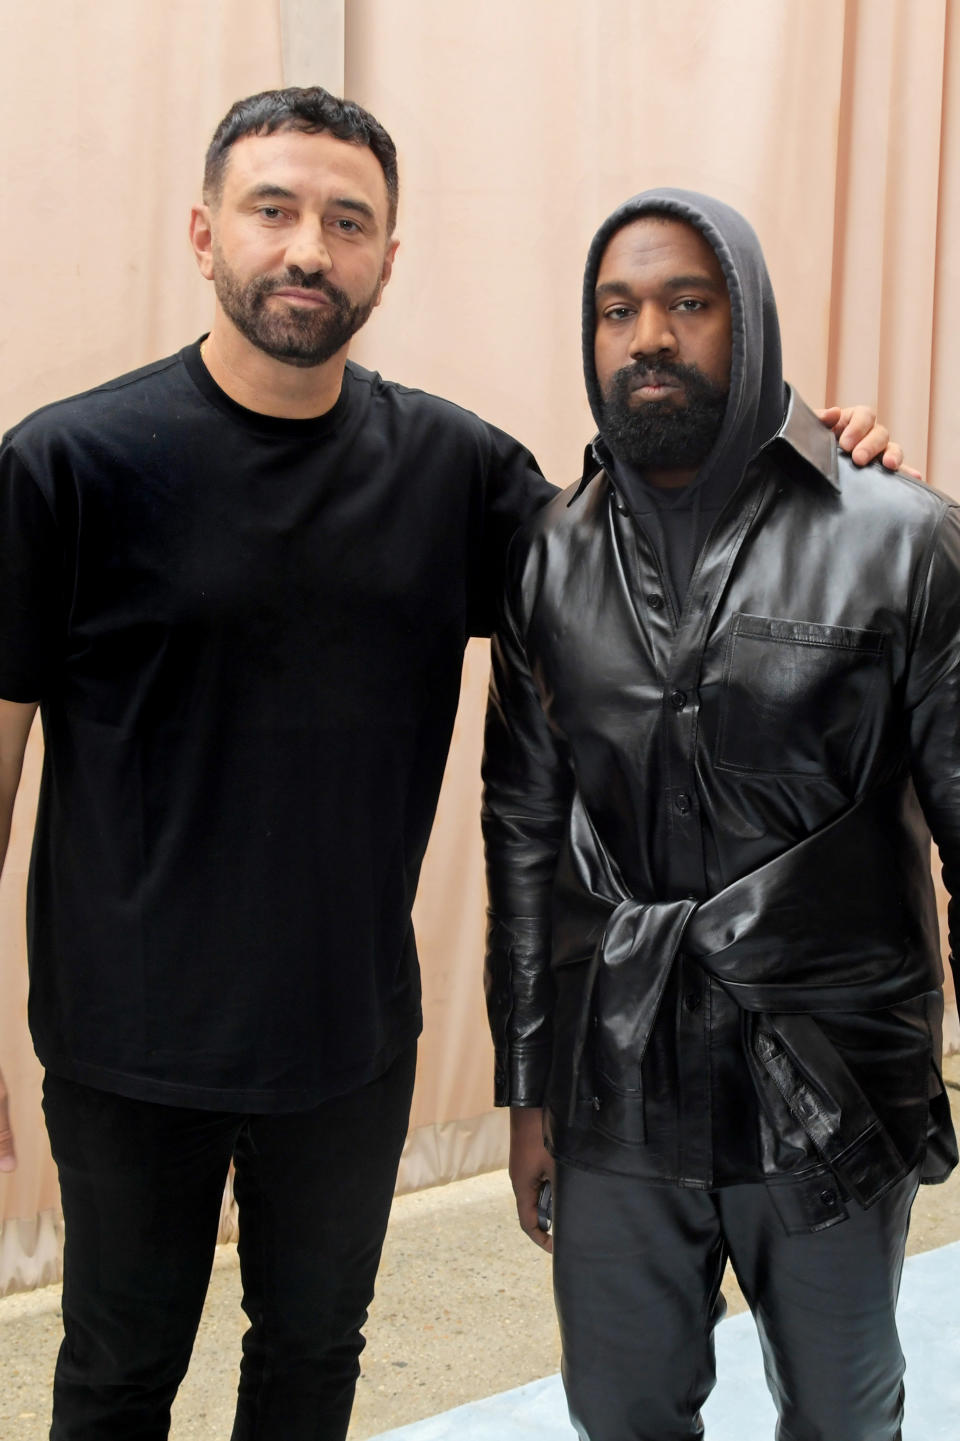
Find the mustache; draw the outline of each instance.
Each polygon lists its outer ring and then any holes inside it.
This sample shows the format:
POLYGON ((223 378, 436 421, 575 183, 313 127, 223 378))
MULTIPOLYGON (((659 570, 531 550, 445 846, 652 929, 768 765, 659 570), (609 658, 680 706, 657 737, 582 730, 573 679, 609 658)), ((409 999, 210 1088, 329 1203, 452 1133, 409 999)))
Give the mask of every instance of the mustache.
POLYGON ((615 384, 626 387, 636 384, 653 383, 669 379, 685 383, 703 378, 702 373, 696 365, 667 360, 656 362, 637 361, 618 370, 612 378, 615 384))
POLYGON ((259 294, 264 295, 289 287, 306 290, 314 290, 325 294, 337 305, 342 308, 350 306, 348 298, 340 288, 331 283, 322 271, 307 273, 293 265, 281 276, 261 277, 257 287, 259 294))

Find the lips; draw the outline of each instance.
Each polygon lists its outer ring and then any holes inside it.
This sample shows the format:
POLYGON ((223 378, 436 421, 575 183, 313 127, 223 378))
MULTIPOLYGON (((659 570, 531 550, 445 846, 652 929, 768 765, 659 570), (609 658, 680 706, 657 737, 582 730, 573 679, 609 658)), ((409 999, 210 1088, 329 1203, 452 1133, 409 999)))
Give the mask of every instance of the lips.
POLYGON ((646 372, 637 376, 629 386, 630 397, 637 397, 644 401, 656 401, 680 394, 685 394, 685 387, 682 381, 673 376, 657 372, 646 372))
POLYGON ((637 373, 631 385, 631 390, 649 390, 664 391, 670 389, 682 388, 682 384, 676 377, 664 372, 647 371, 637 373))
POLYGON ((275 296, 287 300, 310 305, 327 305, 331 302, 329 296, 319 289, 304 289, 282 288, 270 292, 275 296))

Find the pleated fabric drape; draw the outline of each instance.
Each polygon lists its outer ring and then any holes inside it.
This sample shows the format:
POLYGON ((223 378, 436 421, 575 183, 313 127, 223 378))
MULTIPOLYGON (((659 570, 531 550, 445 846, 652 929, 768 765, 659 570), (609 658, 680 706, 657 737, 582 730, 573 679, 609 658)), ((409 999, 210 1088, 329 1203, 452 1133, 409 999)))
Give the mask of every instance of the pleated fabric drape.
MULTIPOLYGON (((0 423, 173 350, 205 329, 210 299, 186 249, 185 228, 209 132, 236 96, 280 83, 325 83, 363 102, 392 130, 401 158, 400 255, 384 302, 356 343, 355 356, 388 376, 447 395, 524 439, 559 485, 573 480, 591 427, 579 369, 579 290, 585 247, 601 218, 625 197, 649 185, 680 184, 720 195, 746 213, 760 233, 780 302, 787 374, 809 401, 871 399, 933 485, 960 496, 951 463, 960 448, 960 416, 951 391, 960 381, 960 26, 951 0, 609 0, 592 7, 570 0, 403 0, 140 0, 98 0, 97 6, 47 0, 33 10, 0 0, 0 111, 7 161, 1 184, 5 333, 0 349, 0 423)), ((480 641, 468 647, 460 716, 415 914, 424 972, 425 1037, 400 1187, 409 1190, 504 1163, 504 1117, 491 1111, 492 1067, 480 986, 484 899, 477 818, 487 651, 480 641)), ((59 1246, 56 1180, 39 1115, 39 1071, 26 1034, 23 899, 40 752, 33 737, 0 898, 0 1060, 13 1096, 21 1168, 0 1181, 0 1293, 55 1277, 59 1246)), ((222 1234, 236 1224, 228 1192, 222 1234)))

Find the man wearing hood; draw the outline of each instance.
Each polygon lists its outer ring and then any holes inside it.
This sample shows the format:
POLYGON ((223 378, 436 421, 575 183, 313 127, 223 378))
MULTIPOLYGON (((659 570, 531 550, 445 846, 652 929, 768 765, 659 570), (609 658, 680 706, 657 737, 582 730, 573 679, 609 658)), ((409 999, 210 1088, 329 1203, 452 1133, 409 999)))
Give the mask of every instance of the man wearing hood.
POLYGON ((938 844, 950 893, 960 878, 960 522, 949 500, 899 475, 858 473, 799 397, 783 384, 776 307, 757 238, 740 214, 706 196, 666 189, 638 195, 606 220, 587 256, 583 311, 586 384, 599 430, 581 482, 529 521, 512 546, 504 617, 495 645, 485 764, 491 904, 487 991, 496 1052, 497 1102, 511 1106, 511 1169, 522 1227, 549 1250, 535 1202, 543 1179, 555 1181, 555 1283, 571 1417, 587 1441, 671 1441, 703 1435, 699 1412, 714 1382, 712 1328, 724 1309, 719 1284, 729 1256, 757 1322, 783 1441, 893 1441, 901 1434, 903 1363, 893 1313, 916 1184, 945 1179, 957 1156, 940 1070, 942 979, 925 821, 938 844))

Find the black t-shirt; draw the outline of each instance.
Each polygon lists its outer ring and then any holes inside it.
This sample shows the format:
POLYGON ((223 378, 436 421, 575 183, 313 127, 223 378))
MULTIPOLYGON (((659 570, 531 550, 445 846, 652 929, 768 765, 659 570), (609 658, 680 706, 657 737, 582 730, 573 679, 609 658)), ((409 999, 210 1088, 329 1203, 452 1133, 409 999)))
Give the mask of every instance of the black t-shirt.
POLYGON ((194 344, 178 355, 37 413, 8 434, 0 454, 0 697, 41 703, 46 749, 28 906, 32 1033, 41 1061, 60 1075, 131 1096, 191 1106, 266 1111, 305 1108, 377 1075, 420 1028, 419 979, 410 913, 453 724, 465 639, 489 631, 499 596, 507 544, 516 526, 552 493, 526 449, 472 414, 349 364, 339 401, 327 415, 306 422, 271 418, 241 408, 214 385, 194 344))

